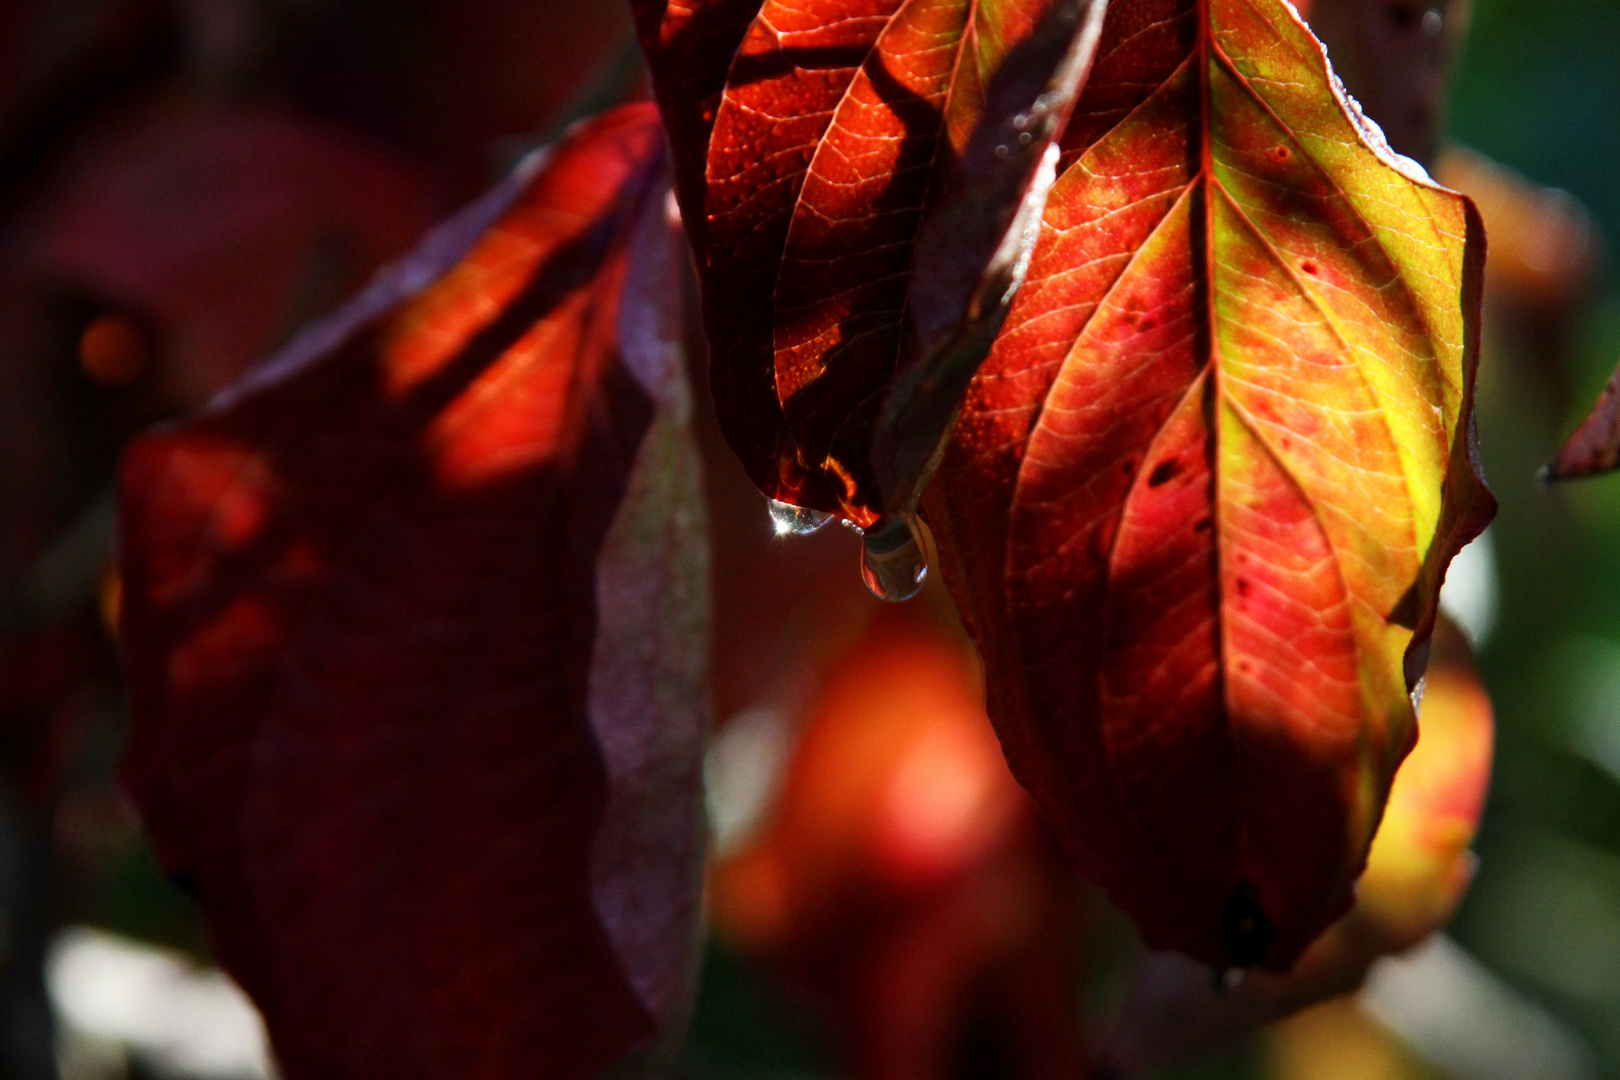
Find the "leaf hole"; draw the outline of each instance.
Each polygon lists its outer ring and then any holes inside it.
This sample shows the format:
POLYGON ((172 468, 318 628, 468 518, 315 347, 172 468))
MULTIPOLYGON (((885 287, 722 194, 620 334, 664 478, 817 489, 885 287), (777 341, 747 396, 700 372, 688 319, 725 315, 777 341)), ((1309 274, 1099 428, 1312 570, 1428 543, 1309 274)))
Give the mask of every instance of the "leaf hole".
POLYGON ((1134 474, 1138 464, 1135 459, 1130 459, 1123 463, 1122 469, 1125 476, 1130 476, 1134 474))
POLYGON ((1287 161, 1291 156, 1290 150, 1285 146, 1278 146, 1272 152, 1274 157, 1279 161, 1287 161))
POLYGON ((1179 474, 1182 468, 1179 458, 1171 458, 1160 462, 1152 471, 1148 480, 1149 487, 1155 488, 1163 485, 1179 474))
POLYGON ((1318 274, 1319 270, 1318 264, 1311 260, 1307 260, 1301 263, 1301 269, 1303 273, 1313 276, 1318 274))
POLYGON ((1204 517, 1194 524, 1194 529, 1195 533, 1201 533, 1211 530, 1213 525, 1211 517, 1204 517))
POLYGON ((1236 588, 1237 592, 1240 597, 1245 597, 1249 594, 1250 584, 1247 578, 1239 576, 1236 580, 1236 588))

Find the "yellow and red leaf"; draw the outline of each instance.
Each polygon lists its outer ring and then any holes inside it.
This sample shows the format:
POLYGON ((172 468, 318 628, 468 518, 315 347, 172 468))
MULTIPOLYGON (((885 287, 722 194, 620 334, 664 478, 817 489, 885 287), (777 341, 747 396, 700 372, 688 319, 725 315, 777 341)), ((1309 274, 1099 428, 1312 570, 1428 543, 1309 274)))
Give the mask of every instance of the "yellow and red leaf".
POLYGON ((1411 701, 1446 564, 1495 509, 1475 466, 1471 409, 1484 237, 1472 205, 1393 153, 1337 85, 1322 48, 1291 8, 1277 0, 1139 0, 1112 8, 1092 72, 1063 140, 1065 168, 1052 189, 1026 282, 973 385, 928 508, 955 594, 986 659, 991 712, 1014 768, 1094 875, 1137 920, 1149 942, 1222 965, 1286 966, 1347 907, 1395 770, 1416 737, 1411 701))

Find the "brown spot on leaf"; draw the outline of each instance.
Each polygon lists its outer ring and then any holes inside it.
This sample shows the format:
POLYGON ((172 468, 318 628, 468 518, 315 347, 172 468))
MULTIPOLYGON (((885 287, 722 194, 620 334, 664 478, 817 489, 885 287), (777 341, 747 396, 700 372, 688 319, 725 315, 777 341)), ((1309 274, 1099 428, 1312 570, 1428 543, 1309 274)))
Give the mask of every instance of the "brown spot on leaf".
POLYGON ((1158 463, 1153 470, 1149 477, 1148 483, 1150 487, 1159 487, 1171 480, 1181 472, 1182 467, 1179 458, 1169 458, 1158 463))

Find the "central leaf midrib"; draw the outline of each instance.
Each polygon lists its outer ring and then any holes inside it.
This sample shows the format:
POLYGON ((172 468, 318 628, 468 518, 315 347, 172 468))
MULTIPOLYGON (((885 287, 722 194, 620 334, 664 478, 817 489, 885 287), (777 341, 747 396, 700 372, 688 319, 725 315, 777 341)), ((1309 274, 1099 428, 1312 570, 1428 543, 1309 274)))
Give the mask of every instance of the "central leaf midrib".
MULTIPOLYGON (((1322 318, 1354 368, 1393 445, 1395 441, 1378 393, 1371 385, 1341 328, 1325 309, 1318 296, 1303 283, 1269 237, 1221 183, 1217 176, 1210 78, 1213 64, 1220 63, 1283 131, 1290 132, 1214 41, 1209 0, 1197 0, 1200 28, 1199 42, 1154 93, 1170 83, 1191 63, 1199 64, 1198 168, 1128 258, 1077 331, 1057 377, 1049 384, 1033 418, 1024 447, 1041 430, 1062 370, 1107 302, 1182 200, 1197 192, 1203 199, 1203 229, 1205 308, 1203 319, 1208 343, 1200 374, 1194 377, 1178 401, 1185 402, 1187 394, 1201 392, 1206 381, 1211 383, 1217 408, 1230 408, 1286 481, 1298 491, 1332 557, 1339 594, 1348 602, 1350 598, 1339 551, 1315 497, 1225 386, 1220 344, 1222 321, 1216 309, 1217 257, 1214 199, 1218 193, 1253 233, 1302 296, 1322 318)), ((1231 714, 1225 662, 1231 637, 1222 582, 1221 503, 1224 499, 1219 415, 1209 417, 1207 437, 1214 445, 1212 476, 1210 545, 1215 564, 1212 585, 1217 621, 1217 665, 1223 709, 1231 714)), ((1141 483, 1140 474, 1131 482, 1120 504, 1121 525, 1111 537, 1098 597, 1099 609, 1105 607, 1114 588, 1114 565, 1124 516, 1141 483)), ((1016 506, 1027 479, 1027 452, 1014 485, 1013 502, 1016 506)), ((1147 443, 1144 462, 1149 460, 1165 429, 1162 423, 1147 443)), ((1117 130, 1154 97, 1151 93, 1111 130, 1117 130)), ((1335 188, 1359 217, 1360 212, 1335 182, 1335 188)), ((1410 480, 1402 460, 1402 478, 1410 499, 1410 480)), ((1368 234, 1377 240, 1377 232, 1367 225, 1368 234)), ((1070 169, 1083 167, 1083 156, 1070 169)), ((1352 641, 1359 655, 1360 641, 1352 641)))

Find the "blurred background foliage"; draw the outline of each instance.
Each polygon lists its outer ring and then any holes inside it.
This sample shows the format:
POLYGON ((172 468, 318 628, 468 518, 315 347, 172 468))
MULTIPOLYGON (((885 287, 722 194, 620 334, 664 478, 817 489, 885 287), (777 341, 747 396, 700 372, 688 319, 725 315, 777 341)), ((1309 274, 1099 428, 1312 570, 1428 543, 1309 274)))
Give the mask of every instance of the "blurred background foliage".
MULTIPOLYGON (((206 965, 207 939, 185 894, 160 877, 114 780, 123 722, 108 623, 116 608, 109 495, 118 446, 140 427, 195 407, 311 317, 334 306, 418 234, 575 116, 640 91, 623 3, 585 0, 0 0, 0 507, 0 1078, 261 1077, 267 1068, 249 1012, 206 965)), ((855 539, 839 530, 785 544, 770 537, 763 507, 711 430, 706 431, 716 562, 718 743, 710 764, 718 859, 712 890, 715 924, 691 1034, 676 1071, 695 1080, 1070 1078, 1121 1000, 1139 949, 1128 923, 1063 867, 975 721, 975 669, 937 584, 900 614, 867 598, 855 577, 855 539), (871 657, 892 656, 895 678, 872 678, 871 657)), ((1447 138, 1489 160, 1448 150, 1439 171, 1480 198, 1494 232, 1478 421, 1485 467, 1502 508, 1472 582, 1481 674, 1496 705, 1497 755, 1474 885, 1445 939, 1374 975, 1370 989, 1186 1061, 1163 1076, 1239 1080, 1620 1080, 1620 476, 1549 488, 1534 477, 1620 361, 1620 286, 1609 258, 1620 235, 1620 4, 1612 0, 1473 0, 1472 28, 1453 84, 1447 138)))
MULTIPOLYGON (((1498 310, 1489 327, 1481 377, 1480 426, 1483 458, 1502 509, 1493 530, 1501 585, 1499 621, 1481 656, 1481 668, 1496 704, 1499 740, 1493 791, 1478 843, 1481 871, 1451 933, 1522 993, 1564 1019, 1586 1037, 1604 1076, 1620 1075, 1620 606, 1620 477, 1549 488, 1532 481, 1537 467, 1573 428, 1620 359, 1620 297, 1611 261, 1565 301, 1566 311, 1549 320, 1498 310)), ((1449 129, 1454 138, 1539 182, 1565 190, 1587 209, 1612 258, 1620 224, 1620 6, 1605 0, 1480 0, 1453 92, 1449 129)))

